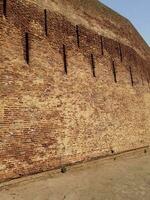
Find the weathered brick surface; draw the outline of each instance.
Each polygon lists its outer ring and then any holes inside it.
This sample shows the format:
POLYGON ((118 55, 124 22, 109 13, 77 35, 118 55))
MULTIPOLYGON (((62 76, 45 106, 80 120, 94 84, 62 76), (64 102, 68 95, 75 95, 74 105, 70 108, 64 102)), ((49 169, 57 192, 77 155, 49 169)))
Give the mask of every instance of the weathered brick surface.
POLYGON ((87 29, 84 25, 79 25, 79 30, 80 48, 78 48, 76 30, 76 26, 64 16, 57 12, 53 12, 47 8, 48 24, 48 37, 45 36, 44 21, 44 11, 43 7, 36 4, 28 4, 28 1, 21 1, 9 0, 7 3, 7 17, 2 16, 0 19, 0 42, 1 48, 0 63, 0 181, 14 178, 52 169, 64 165, 111 154, 111 149, 116 153, 123 151, 148 145, 150 144, 150 92, 149 84, 150 76, 149 60, 145 60, 132 48, 114 40, 103 36, 103 47, 104 55, 102 55, 101 36, 94 31, 87 29), (25 39, 25 32, 29 32, 29 65, 26 64, 25 57, 26 50, 25 39), (66 54, 68 75, 64 71, 63 48, 63 43, 66 48, 66 54), (95 72, 96 78, 92 75, 91 54, 93 55, 95 66, 95 72), (114 60, 117 83, 114 82, 114 78, 112 62, 114 60), (119 43, 121 47, 122 57, 122 62, 120 56, 119 43), (131 74, 132 72, 133 87, 131 83, 131 74))

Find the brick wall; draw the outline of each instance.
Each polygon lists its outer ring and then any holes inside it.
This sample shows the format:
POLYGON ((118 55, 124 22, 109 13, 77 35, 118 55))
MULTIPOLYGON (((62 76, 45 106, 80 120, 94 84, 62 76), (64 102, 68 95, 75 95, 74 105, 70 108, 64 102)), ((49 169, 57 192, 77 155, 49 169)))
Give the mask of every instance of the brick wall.
POLYGON ((1 63, 0 68, 0 181, 2 181, 48 170, 59 167, 65 164, 70 164, 95 158, 101 156, 111 155, 112 150, 116 153, 149 145, 150 141, 150 87, 149 83, 150 79, 149 61, 142 58, 131 48, 86 28, 82 25, 76 26, 67 20, 61 14, 44 9, 35 4, 30 6, 21 1, 7 0, 7 8, 5 16, 3 14, 3 4, 0 4, 1 15, 0 22, 0 36, 1 54, 0 59, 1 63), (27 54, 29 58, 27 65, 27 54))

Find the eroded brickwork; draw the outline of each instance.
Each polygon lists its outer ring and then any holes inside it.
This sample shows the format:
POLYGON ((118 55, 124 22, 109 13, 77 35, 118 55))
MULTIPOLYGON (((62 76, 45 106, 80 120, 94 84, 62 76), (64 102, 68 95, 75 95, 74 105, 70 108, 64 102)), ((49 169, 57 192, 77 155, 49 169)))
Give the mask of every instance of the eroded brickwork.
POLYGON ((3 8, 3 4, 1 4, 0 10, 1 15, 0 22, 0 43, 1 47, 0 68, 0 181, 14 178, 48 170, 59 167, 65 164, 69 164, 111 154, 113 151, 117 153, 128 150, 145 146, 150 144, 150 75, 149 60, 145 60, 141 57, 130 47, 106 37, 86 28, 82 25, 77 26, 68 21, 63 15, 46 9, 46 16, 43 8, 35 4, 29 4, 25 1, 7 0, 7 7, 4 17, 3 8))

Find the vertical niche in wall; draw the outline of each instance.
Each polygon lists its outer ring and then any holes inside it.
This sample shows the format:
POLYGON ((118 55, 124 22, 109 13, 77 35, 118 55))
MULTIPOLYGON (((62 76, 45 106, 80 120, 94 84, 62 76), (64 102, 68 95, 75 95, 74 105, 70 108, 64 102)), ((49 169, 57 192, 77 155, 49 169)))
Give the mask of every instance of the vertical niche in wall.
POLYGON ((95 63, 94 55, 92 53, 91 56, 91 65, 93 77, 96 77, 95 68, 96 68, 95 63))
POLYGON ((114 80, 115 83, 117 83, 117 78, 116 67, 115 62, 116 61, 112 60, 112 69, 114 80))
POLYGON ((144 70, 143 61, 141 59, 140 64, 140 75, 142 83, 143 87, 144 85, 144 73, 143 68, 144 70))
POLYGON ((144 80, 143 73, 142 69, 139 70, 141 81, 142 85, 144 85, 144 80))
POLYGON ((63 59, 64 67, 64 71, 67 76, 68 73, 68 67, 67 58, 66 49, 66 45, 63 44, 63 59))
POLYGON ((3 0, 3 14, 6 18, 7 16, 7 0, 3 0))
POLYGON ((100 36, 101 49, 101 55, 104 55, 104 45, 103 36, 100 36))
POLYGON ((118 43, 119 53, 121 63, 122 61, 123 63, 123 57, 122 48, 120 43, 118 43))
POLYGON ((27 64, 29 64, 30 59, 29 52, 29 33, 27 32, 25 32, 24 37, 24 43, 23 48, 24 46, 23 50, 24 48, 24 58, 27 64))
POLYGON ((131 85, 134 86, 134 82, 133 77, 132 67, 130 65, 129 67, 129 71, 130 75, 131 85))
POLYGON ((78 49, 80 46, 80 32, 79 27, 80 26, 76 25, 76 33, 77 43, 78 49))
POLYGON ((148 76, 146 76, 148 87, 150 84, 150 75, 148 71, 146 75, 148 76))
POLYGON ((47 16, 47 11, 48 10, 44 9, 44 25, 45 35, 48 36, 48 29, 47 16))

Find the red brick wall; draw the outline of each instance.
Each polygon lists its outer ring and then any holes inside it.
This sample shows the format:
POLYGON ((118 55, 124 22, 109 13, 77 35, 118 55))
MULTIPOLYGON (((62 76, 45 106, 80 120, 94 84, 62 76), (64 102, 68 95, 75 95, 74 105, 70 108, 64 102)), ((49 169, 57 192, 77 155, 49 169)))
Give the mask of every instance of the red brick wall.
POLYGON ((43 171, 69 164, 111 154, 111 149, 116 153, 144 146, 149 145, 150 141, 150 97, 148 61, 143 60, 135 51, 127 46, 120 44, 122 55, 122 63, 119 50, 119 43, 103 36, 102 38, 104 55, 102 55, 101 42, 101 36, 96 33, 89 30, 82 26, 79 26, 80 44, 78 48, 77 42, 76 27, 59 14, 47 10, 48 32, 48 37, 45 36, 44 25, 44 9, 34 5, 27 6, 19 1, 9 0, 7 7, 7 17, 1 16, 0 21, 0 36, 1 54, 0 59, 1 63, 0 68, 0 180, 2 181, 43 171), (26 47, 25 42, 25 32, 29 33, 29 66, 25 60, 26 47), (66 47, 67 75, 64 70, 63 43, 66 47), (93 54, 96 77, 93 77, 91 61, 91 54, 93 54), (117 83, 114 82, 114 75, 116 74, 117 83), (132 73, 133 87, 131 81, 131 75, 132 73), (114 60, 114 69, 111 61, 114 60))

